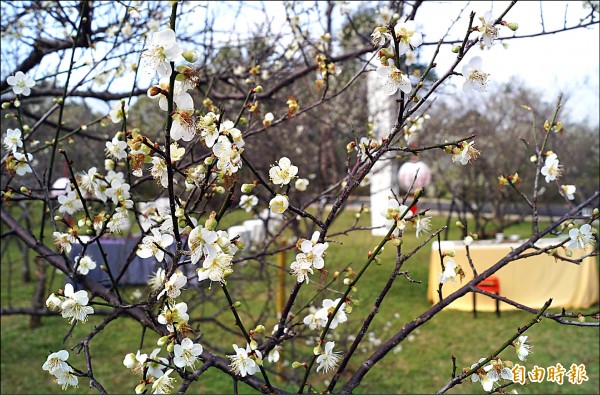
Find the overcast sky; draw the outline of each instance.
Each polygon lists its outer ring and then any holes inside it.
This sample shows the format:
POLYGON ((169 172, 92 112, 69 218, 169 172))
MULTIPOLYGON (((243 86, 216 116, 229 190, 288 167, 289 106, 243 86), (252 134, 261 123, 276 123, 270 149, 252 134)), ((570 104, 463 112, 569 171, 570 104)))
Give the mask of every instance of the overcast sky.
MULTIPOLYGON (((598 24, 592 27, 539 37, 515 40, 507 40, 507 49, 499 43, 484 51, 474 48, 468 56, 480 55, 483 60, 483 70, 490 74, 491 83, 500 83, 509 81, 513 76, 517 76, 532 86, 544 91, 546 101, 554 102, 560 92, 571 93, 571 98, 565 110, 569 110, 575 120, 586 120, 590 125, 599 126, 599 36, 598 24)), ((426 40, 433 41, 445 33, 451 22, 468 2, 425 2, 417 15, 416 21, 420 23, 427 35, 426 40)), ((544 26, 546 31, 561 29, 564 23, 566 6, 568 25, 576 24, 584 13, 580 1, 554 1, 541 3, 544 17, 544 26)), ((505 19, 508 22, 517 22, 519 25, 518 36, 541 32, 540 1, 521 1, 514 6, 505 19)), ((470 11, 474 11, 479 15, 491 9, 496 17, 507 7, 508 1, 472 2, 465 9, 462 22, 457 23, 449 35, 450 39, 458 39, 463 37, 466 23, 470 11)), ((439 71, 443 72, 454 58, 451 52, 441 51, 437 62, 439 71)), ((513 33, 503 26, 500 31, 500 36, 508 36, 513 33)), ((428 59, 429 48, 423 52, 424 59, 428 59)))

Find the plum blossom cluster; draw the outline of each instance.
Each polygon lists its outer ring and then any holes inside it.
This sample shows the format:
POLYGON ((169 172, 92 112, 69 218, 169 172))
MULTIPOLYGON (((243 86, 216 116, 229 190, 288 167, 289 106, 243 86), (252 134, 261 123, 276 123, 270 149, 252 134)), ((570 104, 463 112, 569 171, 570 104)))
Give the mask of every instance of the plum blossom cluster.
POLYGON ((445 152, 452 155, 452 162, 457 163, 457 162, 462 165, 466 165, 471 162, 477 159, 481 152, 474 147, 474 141, 470 142, 463 141, 458 143, 454 146, 446 146, 443 148, 445 152))
POLYGON ((386 209, 381 213, 385 218, 385 226, 388 231, 395 225, 395 228, 391 235, 396 238, 400 237, 406 226, 407 222, 412 222, 416 229, 416 237, 420 237, 422 233, 426 233, 430 230, 431 224, 431 217, 423 216, 419 215, 415 216, 412 211, 408 206, 401 204, 395 199, 390 197, 386 209))
MULTIPOLYGON (((471 382, 480 382, 484 391, 488 392, 492 391, 494 387, 498 387, 502 385, 502 380, 506 380, 512 383, 514 375, 511 369, 514 364, 510 361, 503 361, 499 359, 490 360, 488 364, 484 365, 471 375, 471 382)), ((474 368, 487 358, 481 358, 478 362, 472 365, 470 370, 466 368, 463 370, 467 372, 474 368)))
POLYGON ((135 387, 135 394, 147 393, 147 386, 150 385, 153 394, 161 394, 170 393, 174 385, 175 379, 170 376, 174 369, 169 369, 165 372, 166 367, 170 361, 166 358, 158 356, 162 348, 155 348, 150 355, 143 353, 138 350, 136 354, 130 353, 126 355, 123 361, 123 365, 127 368, 140 379, 140 383, 135 387))
POLYGON ((412 20, 404 22, 398 22, 391 32, 387 26, 377 26, 371 36, 371 42, 376 46, 385 46, 378 51, 377 55, 381 63, 377 70, 377 77, 381 87, 387 95, 394 95, 399 90, 406 94, 410 93, 412 89, 412 85, 407 72, 401 70, 401 65, 397 63, 396 59, 400 59, 401 56, 405 56, 405 64, 408 65, 409 54, 422 44, 423 40, 421 33, 417 32, 417 28, 416 23, 412 20), (397 43, 397 54, 396 47, 395 43, 397 43))
POLYGON ((257 348, 252 349, 250 344, 247 344, 245 348, 238 347, 235 343, 233 346, 235 354, 226 356, 231 360, 230 366, 235 373, 241 377, 245 377, 249 375, 253 375, 259 371, 263 361, 261 352, 257 348))
POLYGON ((78 387, 78 378, 74 373, 74 371, 67 361, 69 357, 68 351, 64 350, 60 350, 60 351, 52 353, 48 356, 46 362, 42 365, 42 369, 48 372, 55 377, 55 382, 65 390, 70 386, 74 387, 78 387))
POLYGON ((50 309, 60 312, 63 318, 67 318, 71 324, 77 321, 84 323, 88 320, 88 315, 95 313, 93 307, 88 306, 89 298, 87 292, 84 290, 80 290, 76 292, 71 284, 67 283, 63 292, 53 293, 46 299, 46 306, 50 309))
POLYGON ((328 247, 328 243, 318 243, 320 232, 314 232, 310 240, 302 239, 298 240, 297 247, 302 252, 296 255, 296 259, 291 264, 291 274, 297 277, 298 282, 309 281, 308 273, 313 274, 314 273, 313 269, 322 270, 324 266, 324 261, 323 256, 328 247))
POLYGON ((309 326, 310 329, 320 329, 326 326, 330 318, 331 320, 329 329, 335 329, 339 324, 347 321, 346 308, 346 302, 341 303, 340 307, 333 317, 333 313, 336 307, 340 302, 341 298, 335 299, 337 300, 324 299, 322 303, 322 307, 318 310, 311 306, 310 311, 312 312, 303 319, 305 325, 309 326))
POLYGON ((24 145, 21 130, 17 128, 13 129, 7 129, 7 133, 3 140, 3 145, 10 153, 6 160, 5 165, 7 170, 20 176, 23 176, 28 173, 32 172, 31 164, 33 163, 33 155, 24 151, 24 145))

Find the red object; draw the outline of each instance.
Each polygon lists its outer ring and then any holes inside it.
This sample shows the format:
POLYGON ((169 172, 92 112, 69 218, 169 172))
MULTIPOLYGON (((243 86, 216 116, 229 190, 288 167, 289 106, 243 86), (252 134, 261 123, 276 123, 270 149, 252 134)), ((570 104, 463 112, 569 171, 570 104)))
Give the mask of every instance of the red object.
POLYGON ((495 276, 490 276, 485 279, 479 283, 476 287, 481 290, 499 295, 500 293, 500 283, 499 279, 495 276))
MULTIPOLYGON (((476 287, 481 290, 498 295, 500 294, 500 283, 499 279, 495 276, 490 276, 480 282, 476 287)), ((477 317, 476 300, 476 292, 473 292, 473 314, 475 318, 477 317)), ((495 299, 496 309, 496 314, 499 318, 501 314, 499 305, 500 301, 499 299, 495 299)))
POLYGON ((417 211, 417 206, 416 204, 414 205, 410 208, 410 212, 411 211, 413 215, 415 215, 417 211))

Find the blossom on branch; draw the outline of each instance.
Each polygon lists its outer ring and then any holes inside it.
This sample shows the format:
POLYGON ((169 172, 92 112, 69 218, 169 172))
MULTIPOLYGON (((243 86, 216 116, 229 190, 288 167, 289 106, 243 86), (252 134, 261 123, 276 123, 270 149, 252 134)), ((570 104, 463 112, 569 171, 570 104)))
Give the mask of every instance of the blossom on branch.
POLYGON ((486 90, 488 79, 489 74, 481 71, 482 63, 482 59, 478 56, 471 58, 468 64, 465 64, 462 69, 462 74, 465 79, 463 86, 463 91, 468 92, 475 90, 480 92, 484 92, 486 90))
POLYGON ((9 76, 6 81, 12 88, 13 92, 17 95, 21 94, 24 96, 29 96, 31 92, 31 88, 35 85, 35 81, 30 77, 21 71, 17 71, 14 76, 9 76))
POLYGON ((176 42, 176 36, 174 31, 170 29, 166 29, 153 34, 148 46, 148 50, 141 55, 146 59, 146 64, 150 73, 158 72, 161 77, 170 77, 172 72, 171 66, 168 62, 173 62, 181 56, 183 51, 176 42))

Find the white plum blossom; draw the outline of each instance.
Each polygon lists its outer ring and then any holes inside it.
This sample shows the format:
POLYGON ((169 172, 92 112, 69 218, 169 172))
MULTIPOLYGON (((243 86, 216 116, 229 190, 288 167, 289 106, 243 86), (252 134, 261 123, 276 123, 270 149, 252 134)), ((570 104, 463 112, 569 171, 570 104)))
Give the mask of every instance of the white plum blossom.
POLYGON ((90 193, 94 192, 98 188, 98 183, 96 180, 97 174, 99 177, 99 174, 96 167, 91 167, 87 172, 85 171, 79 174, 77 178, 79 186, 83 191, 90 193))
POLYGON ((295 181, 295 187, 298 191, 302 192, 306 190, 309 184, 309 180, 305 178, 300 178, 295 181))
POLYGON ((70 318, 69 322, 72 323, 75 321, 86 322, 88 318, 87 316, 94 313, 93 307, 87 306, 89 299, 86 291, 82 290, 75 292, 73 286, 67 282, 64 289, 64 293, 65 299, 61 306, 61 314, 63 318, 70 318))
POLYGON ((417 239, 419 237, 421 233, 426 233, 430 230, 431 222, 430 224, 431 217, 418 217, 416 221, 416 235, 417 239))
POLYGON ((289 206, 289 202, 287 196, 278 194, 273 198, 271 199, 269 203, 269 207, 271 211, 271 213, 276 214, 281 214, 285 212, 288 208, 289 206))
POLYGON ((169 369, 161 376, 156 379, 152 384, 152 388, 153 394, 167 394, 171 393, 171 389, 173 388, 175 380, 174 378, 170 377, 170 375, 173 371, 173 369, 169 369))
POLYGON ((282 186, 289 184, 291 180, 295 177, 298 171, 298 167, 292 165, 290 160, 286 157, 282 157, 278 162, 278 164, 270 168, 269 172, 269 176, 271 180, 274 184, 282 186))
POLYGON ((211 281, 224 283, 226 278, 232 271, 232 262, 233 256, 229 254, 219 251, 215 257, 210 256, 205 259, 201 268, 197 269, 198 278, 199 282, 208 279, 211 281))
POLYGON ((269 353, 267 356, 267 359, 269 363, 276 363, 279 361, 280 357, 280 350, 282 350, 282 347, 278 345, 276 345, 269 353))
POLYGON ((105 192, 106 196, 112 200, 114 204, 118 204, 120 202, 128 200, 131 196, 129 190, 130 192, 130 185, 118 178, 113 179, 109 188, 107 188, 105 192))
POLYGON ((340 357, 339 353, 333 351, 334 345, 335 347, 335 342, 331 341, 326 343, 324 351, 317 357, 316 362, 319 364, 316 370, 318 373, 322 369, 324 374, 335 368, 337 364, 340 357))
POLYGON ((380 82, 380 86, 384 89, 385 93, 390 96, 395 94, 399 89, 406 94, 410 93, 412 89, 412 85, 408 76, 394 65, 388 66, 379 66, 377 69, 377 77, 380 82))
POLYGON ((490 47, 492 46, 494 41, 498 35, 498 29, 495 25, 495 19, 493 16, 491 11, 487 11, 484 15, 479 17, 480 21, 481 21, 481 25, 478 30, 482 33, 480 38, 483 42, 485 46, 490 47))
POLYGON ((244 147, 245 143, 242 138, 242 132, 238 129, 234 127, 234 123, 230 120, 226 120, 220 123, 219 130, 219 135, 229 135, 238 149, 244 147))
POLYGON ((384 26, 378 26, 380 27, 376 27, 370 37, 370 41, 373 45, 378 47, 384 45, 387 41, 391 41, 392 39, 391 33, 390 33, 388 28, 384 26))
POLYGON ((29 96, 31 92, 31 88, 35 85, 35 81, 29 76, 21 71, 17 71, 14 76, 9 76, 6 81, 12 88, 13 92, 17 95, 21 94, 24 96, 29 96))
POLYGON ((454 260, 449 258, 446 262, 444 271, 439 276, 439 281, 441 284, 445 284, 447 282, 451 280, 454 284, 456 282, 457 270, 458 267, 454 260))
POLYGON ((476 160, 480 152, 474 148, 474 141, 468 143, 465 142, 459 143, 462 146, 454 148, 453 152, 452 161, 461 163, 461 165, 467 165, 471 161, 476 160))
POLYGON ((168 188, 168 172, 167 165, 164 159, 158 156, 153 156, 151 160, 153 165, 151 169, 151 174, 155 180, 159 182, 163 188, 168 188))
POLYGON ((67 254, 69 254, 72 248, 71 243, 75 243, 76 241, 75 237, 69 233, 63 233, 55 231, 53 232, 54 242, 60 252, 64 252, 67 254))
POLYGON ((406 219, 412 218, 412 213, 406 205, 400 205, 396 199, 390 198, 387 205, 386 210, 381 213, 385 217, 386 221, 385 223, 386 229, 390 229, 396 223, 396 228, 392 234, 398 238, 400 231, 404 230, 406 223, 406 219))
POLYGON ((242 377, 246 377, 248 375, 253 375, 260 370, 260 364, 262 364, 262 355, 259 350, 252 351, 249 344, 247 344, 246 348, 241 348, 234 344, 232 344, 236 355, 226 355, 231 361, 230 366, 234 372, 242 377))
MULTIPOLYGON (((324 327, 335 309, 341 298, 335 300, 327 299, 323 300, 322 304, 322 308, 316 311, 314 315, 315 320, 319 320, 319 327, 324 327)), ((347 317, 345 311, 345 307, 346 305, 344 301, 341 305, 335 316, 332 319, 329 328, 334 330, 341 323, 347 322, 347 317)))
POLYGON ((239 206, 245 210, 246 212, 250 212, 254 206, 255 207, 258 203, 258 199, 257 196, 253 195, 242 195, 240 198, 240 202, 239 206))
POLYGON ((70 370, 63 371, 59 371, 56 376, 56 383, 61 386, 62 390, 66 390, 69 386, 76 387, 78 386, 78 378, 77 376, 73 374, 72 370, 69 366, 70 370))
POLYGON ((162 324, 165 325, 170 332, 174 332, 176 327, 189 321, 189 316, 187 313, 188 308, 186 302, 181 302, 174 305, 170 303, 166 303, 161 313, 157 316, 157 321, 162 324))
POLYGON ((207 229, 200 225, 191 230, 188 240, 188 243, 192 254, 191 257, 191 263, 196 264, 203 255, 207 259, 214 259, 217 254, 217 250, 213 243, 216 243, 218 236, 216 232, 207 229))
POLYGON ((528 336, 519 336, 518 340, 515 343, 516 353, 518 357, 521 361, 526 361, 527 356, 531 353, 532 353, 531 348, 532 350, 533 346, 526 344, 528 336))
POLYGON ((409 20, 409 21, 397 23, 394 29, 395 34, 399 42, 398 49, 398 55, 400 56, 404 54, 410 50, 414 49, 421 45, 423 41, 421 33, 416 32, 416 24, 413 20, 409 20))
POLYGON ((315 232, 310 240, 303 240, 300 244, 301 253, 297 254, 296 259, 291 265, 292 274, 296 276, 299 283, 304 281, 309 282, 308 273, 314 274, 312 269, 322 269, 324 266, 323 254, 328 247, 328 243, 317 243, 320 236, 320 232, 315 232))
POLYGON ((107 224, 107 227, 111 233, 120 233, 130 228, 129 217, 129 213, 127 208, 120 206, 116 208, 115 212, 112 216, 107 224))
POLYGON ((116 135, 110 142, 106 142, 105 152, 107 156, 110 156, 117 160, 124 159, 128 156, 126 151, 127 147, 127 143, 124 141, 120 141, 116 135))
POLYGON ((196 127, 200 131, 201 135, 205 140, 205 144, 209 148, 213 147, 217 140, 219 136, 219 130, 217 127, 217 123, 219 119, 220 115, 214 114, 213 112, 209 112, 204 116, 200 118, 198 123, 196 127))
POLYGON ((462 74, 465 79, 463 86, 463 91, 468 92, 475 90, 481 92, 485 92, 487 85, 487 81, 489 74, 481 71, 482 64, 482 60, 480 56, 476 56, 470 59, 469 63, 464 65, 462 69, 462 74))
POLYGON ((129 107, 127 104, 119 101, 119 102, 114 103, 110 112, 109 111, 109 116, 112 122, 115 123, 119 123, 126 119, 128 113, 129 107))
POLYGON ((157 295, 157 299, 160 299, 165 293, 169 299, 175 299, 180 296, 181 292, 181 288, 187 283, 187 277, 179 271, 177 271, 165 282, 164 289, 157 295))
POLYGON ((559 164, 559 159, 555 153, 550 153, 545 160, 544 165, 541 170, 541 174, 545 177, 545 181, 548 183, 555 180, 561 176, 562 172, 561 167, 559 164))
POLYGON ((52 353, 48 356, 46 362, 43 364, 42 369, 48 371, 50 374, 55 375, 61 371, 67 371, 71 368, 66 361, 69 357, 68 351, 64 350, 60 350, 60 351, 52 353))
MULTIPOLYGON (((479 369, 481 370, 475 373, 471 376, 472 382, 480 381, 484 390, 484 391, 488 392, 492 390, 495 382, 498 381, 499 377, 492 365, 486 365, 479 369)), ((478 364, 485 360, 485 358, 481 358, 478 363, 472 364, 471 369, 475 368, 478 364)))
POLYGON ((592 232, 592 228, 590 224, 583 224, 579 229, 575 228, 571 229, 569 232, 570 241, 567 245, 568 248, 573 248, 578 247, 582 249, 585 249, 587 245, 593 245, 594 241, 594 237, 592 232))
POLYGON ((158 268, 156 272, 149 278, 148 283, 152 291, 156 292, 163 289, 166 278, 164 277, 166 276, 165 271, 163 268, 158 268))
POLYGON ((227 136, 221 135, 218 139, 216 144, 213 147, 213 152, 218 159, 217 164, 217 168, 225 174, 230 176, 237 172, 242 167, 241 152, 238 147, 230 142, 227 136))
POLYGON ((463 239, 463 242, 465 246, 471 246, 474 240, 472 236, 468 235, 463 239))
POLYGON ((179 58, 183 52, 176 41, 176 36, 174 31, 170 29, 167 29, 154 33, 148 45, 148 50, 143 53, 150 73, 158 72, 161 77, 170 77, 172 72, 169 62, 173 62, 179 58))
POLYGON ((176 110, 173 114, 173 120, 172 127, 170 133, 171 138, 175 141, 182 139, 184 141, 190 141, 194 138, 196 129, 195 124, 192 118, 193 110, 176 110))
POLYGON ((562 192, 567 199, 570 200, 574 200, 574 195, 576 191, 576 186, 574 185, 562 185, 561 188, 562 192))
POLYGON ((16 162, 15 165, 15 171, 17 175, 22 176, 28 173, 32 173, 32 170, 29 163, 33 160, 33 156, 29 153, 25 154, 18 152, 13 152, 13 156, 16 162))
POLYGON ((165 254, 163 250, 172 244, 174 240, 173 236, 169 234, 161 234, 159 230, 155 228, 151 229, 152 235, 145 236, 142 241, 136 253, 140 258, 149 258, 154 255, 158 262, 162 262, 165 254))
POLYGON ((58 196, 58 202, 60 205, 59 209, 58 209, 60 213, 65 214, 71 215, 83 209, 83 204, 81 200, 78 196, 75 191, 71 191, 68 187, 68 193, 63 195, 58 196))
POLYGON ((17 128, 13 129, 7 129, 7 133, 3 141, 4 145, 8 151, 15 152, 19 148, 23 147, 23 143, 21 137, 21 130, 17 128))
POLYGON ((76 256, 75 261, 78 266, 77 267, 77 272, 81 274, 82 275, 86 275, 90 272, 88 271, 95 269, 97 265, 95 261, 89 256, 85 254, 82 258, 76 256))
POLYGON ((159 377, 163 375, 165 367, 164 365, 169 363, 168 359, 161 357, 157 358, 158 353, 162 350, 159 348, 155 348, 146 361, 146 365, 148 369, 146 373, 150 376, 159 377), (163 364, 161 364, 158 362, 162 362, 163 364))
POLYGON ((123 365, 132 371, 137 376, 141 377, 143 373, 144 363, 148 360, 148 355, 144 353, 142 354, 139 349, 136 354, 130 353, 126 355, 123 361, 123 365))
POLYGON ((181 344, 176 344, 174 347, 174 355, 173 362, 176 366, 181 368, 190 367, 193 369, 200 355, 203 351, 203 347, 199 344, 195 343, 189 338, 184 338, 181 342, 181 344))

